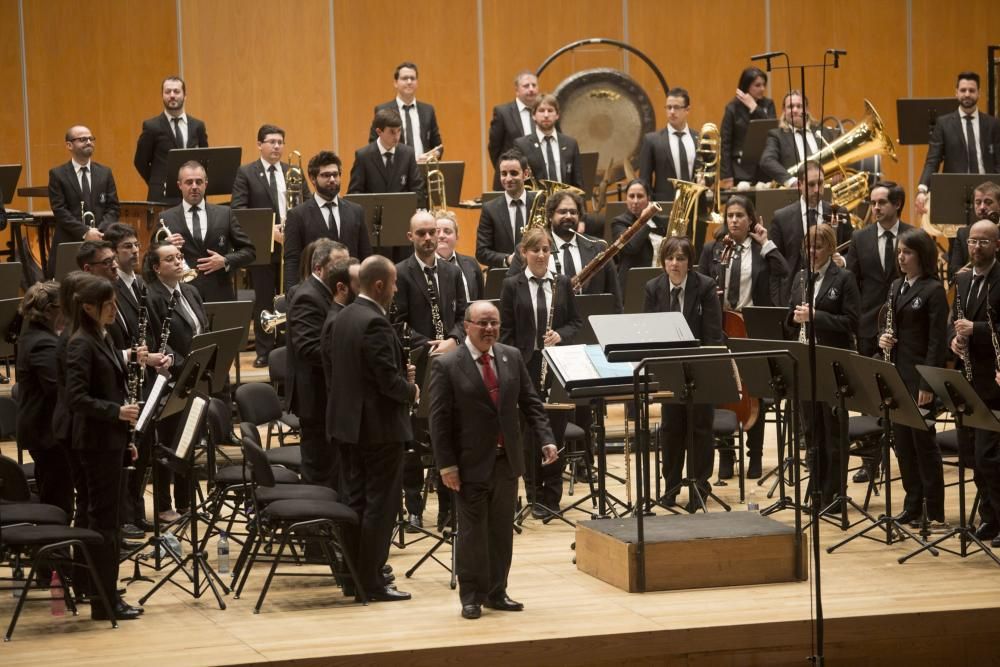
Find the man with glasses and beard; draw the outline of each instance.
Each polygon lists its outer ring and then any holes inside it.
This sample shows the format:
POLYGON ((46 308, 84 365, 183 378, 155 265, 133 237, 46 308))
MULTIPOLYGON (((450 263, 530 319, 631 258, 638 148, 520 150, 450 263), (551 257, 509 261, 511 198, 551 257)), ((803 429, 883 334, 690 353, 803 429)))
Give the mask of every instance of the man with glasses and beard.
MULTIPOLYGON (((1000 184, 993 181, 986 181, 976 187, 973 193, 973 204, 975 215, 975 220, 988 220, 1000 225, 1000 184)), ((949 248, 948 271, 950 281, 958 272, 970 270, 968 244, 967 244, 971 225, 958 229, 955 239, 950 240, 949 248)))

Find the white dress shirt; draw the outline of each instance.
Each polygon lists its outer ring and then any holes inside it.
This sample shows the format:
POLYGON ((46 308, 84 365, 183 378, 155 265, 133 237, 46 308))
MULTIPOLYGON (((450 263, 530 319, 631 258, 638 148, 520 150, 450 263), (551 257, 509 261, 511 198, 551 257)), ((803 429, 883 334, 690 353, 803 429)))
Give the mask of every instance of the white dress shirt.
POLYGON ((532 132, 532 124, 531 109, 518 99, 515 100, 523 132, 523 136, 529 136, 532 132))
MULTIPOLYGON (((535 321, 536 331, 539 329, 546 330, 547 321, 539 323, 537 320, 538 300, 537 295, 537 286, 534 275, 529 268, 526 268, 524 273, 528 280, 529 288, 533 311, 536 315, 535 321)), ((550 272, 542 277, 543 283, 543 290, 546 296, 546 305, 549 310, 552 306, 552 299, 554 278, 554 274, 550 272)), ((536 337, 535 349, 537 350, 537 339, 536 337)))
POLYGON ((425 152, 425 148, 422 143, 420 132, 421 127, 417 107, 416 99, 412 100, 409 119, 404 108, 405 103, 397 96, 396 101, 397 108, 403 123, 402 136, 405 140, 406 134, 406 126, 409 120, 412 120, 413 149, 418 157, 425 152))
POLYGON ((568 249, 573 260, 577 274, 583 267, 582 259, 580 253, 577 234, 575 232, 569 241, 565 241, 557 235, 552 234, 552 254, 550 255, 549 270, 554 273, 558 273, 566 275, 566 266, 563 260, 564 254, 564 250, 563 246, 568 243, 569 245, 568 249))
MULTIPOLYGON (((515 200, 506 191, 504 195, 507 205, 509 215, 512 233, 512 238, 517 239, 517 228, 516 218, 517 208, 511 203, 515 200)), ((522 215, 523 224, 529 223, 529 211, 527 207, 527 198, 526 193, 523 189, 520 197, 517 198, 521 203, 520 207, 522 215)))
POLYGON ((340 216, 339 197, 336 196, 329 202, 321 197, 318 193, 314 193, 314 199, 316 203, 320 208, 321 213, 328 229, 332 229, 331 224, 330 215, 331 209, 326 208, 326 204, 331 202, 335 204, 332 209, 333 223, 334 224, 339 238, 341 229, 340 216))
POLYGON ((279 210, 279 216, 281 220, 285 220, 287 215, 287 207, 286 194, 287 188, 283 171, 279 162, 272 165, 261 157, 260 161, 262 165, 265 180, 270 187, 270 169, 273 165, 275 177, 279 210))
POLYGON ((690 132, 689 126, 685 125, 682 129, 678 130, 668 125, 670 146, 674 164, 675 174, 677 174, 677 178, 681 178, 682 171, 680 160, 680 143, 683 142, 686 154, 688 165, 688 170, 692 180, 694 176, 694 165, 696 154, 696 147, 690 132), (683 132, 682 136, 678 137, 675 132, 683 132))
MULTIPOLYGON (((208 218, 206 210, 206 202, 203 200, 198 206, 198 211, 199 227, 202 240, 207 237, 207 228, 208 218)), ((198 239, 198 235, 194 229, 192 215, 191 211, 192 207, 187 201, 182 201, 182 205, 184 213, 184 217, 186 226, 193 239, 198 239)))
POLYGON ((76 175, 78 184, 80 187, 82 192, 83 187, 82 174, 82 170, 85 166, 88 170, 88 179, 92 191, 93 185, 93 170, 91 165, 91 161, 88 160, 85 164, 80 164, 74 159, 71 160, 76 175))
MULTIPOLYGON (((981 143, 979 119, 979 112, 977 107, 972 114, 972 120, 973 132, 975 140, 975 147, 977 158, 977 173, 984 174, 985 170, 981 148, 981 143)), ((965 143, 968 151, 966 128, 967 124, 966 117, 968 114, 960 108, 959 113, 963 143, 965 143)))
MULTIPOLYGON (((878 246, 880 262, 884 270, 888 269, 885 265, 885 261, 886 244, 891 243, 890 249, 893 249, 898 241, 899 235, 899 222, 898 218, 894 225, 888 231, 880 225, 878 227, 878 246), (886 234, 887 231, 893 233, 893 240, 890 242, 886 234)), ((895 252, 892 256, 895 257, 895 252)))
MULTIPOLYGON (((186 113, 182 112, 180 116, 176 117, 180 119, 179 126, 183 141, 183 146, 186 147, 188 140, 188 122, 186 113)), ((173 120, 174 117, 170 115, 164 110, 164 116, 168 119, 168 124, 171 130, 171 134, 173 135, 175 126, 173 120)))
MULTIPOLYGON (((541 129, 537 128, 535 132, 543 158, 544 163, 548 166, 548 157, 546 137, 550 136, 552 139, 552 152, 555 164, 551 166, 553 171, 551 180, 560 181, 562 172, 561 167, 561 158, 557 132, 554 128, 551 135, 545 135, 541 129)), ((535 174, 535 178, 542 178, 543 175, 535 174)))

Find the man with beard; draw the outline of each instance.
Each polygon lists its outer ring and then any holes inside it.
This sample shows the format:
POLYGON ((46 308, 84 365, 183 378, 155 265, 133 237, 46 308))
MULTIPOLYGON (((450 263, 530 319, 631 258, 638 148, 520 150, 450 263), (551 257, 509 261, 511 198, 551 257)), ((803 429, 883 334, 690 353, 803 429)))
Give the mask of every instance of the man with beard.
POLYGON ((328 238, 339 242, 345 246, 350 256, 362 260, 373 254, 363 210, 360 206, 339 197, 342 174, 342 164, 340 159, 333 151, 321 151, 309 160, 307 172, 316 194, 289 211, 285 229, 285 292, 299 280, 299 267, 302 250, 311 242, 319 238, 328 238))
POLYGON ((500 156, 514 146, 515 139, 524 136, 528 136, 534 132, 534 121, 531 110, 539 95, 538 80, 536 74, 526 70, 518 73, 515 78, 515 101, 495 106, 489 130, 488 150, 491 162, 495 169, 493 189, 498 191, 502 189, 499 165, 500 156))
POLYGON ((476 260, 490 268, 502 268, 510 266, 516 256, 515 249, 520 242, 523 228, 527 222, 536 193, 526 191, 524 187, 528 163, 526 158, 519 150, 508 150, 500 156, 497 169, 504 192, 504 196, 495 198, 483 206, 477 230, 476 260))
POLYGON ((783 115, 779 122, 779 127, 769 131, 759 165, 758 176, 762 180, 772 180, 786 187, 794 187, 798 180, 796 175, 789 173, 788 169, 815 155, 829 142, 835 138, 835 131, 825 128, 820 128, 809 112, 809 101, 799 90, 792 90, 785 95, 783 103, 783 115))
MULTIPOLYGON (((973 202, 975 214, 975 220, 988 220, 1000 225, 1000 185, 993 181, 986 181, 975 188, 973 195, 973 202)), ((952 280, 957 273, 970 270, 968 244, 970 226, 958 228, 956 238, 951 240, 949 247, 949 255, 948 266, 949 280, 952 280)))
POLYGON ((583 177, 579 147, 576 139, 556 130, 560 115, 560 107, 558 99, 553 94, 542 94, 536 100, 532 108, 532 117, 535 123, 535 131, 531 134, 514 140, 514 148, 526 156, 533 178, 560 182, 579 188, 583 188, 583 177))

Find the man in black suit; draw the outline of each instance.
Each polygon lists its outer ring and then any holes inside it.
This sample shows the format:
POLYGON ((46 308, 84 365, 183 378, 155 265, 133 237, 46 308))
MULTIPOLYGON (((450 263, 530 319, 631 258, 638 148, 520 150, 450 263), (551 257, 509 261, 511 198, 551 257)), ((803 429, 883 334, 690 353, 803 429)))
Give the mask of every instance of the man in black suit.
MULTIPOLYGON (((397 94, 395 99, 377 105, 374 110, 375 115, 383 109, 396 111, 403 122, 401 137, 402 142, 413 149, 419 163, 425 162, 429 152, 437 148, 437 157, 441 158, 443 154, 442 140, 433 106, 425 102, 417 102, 415 95, 418 85, 418 73, 416 64, 411 62, 403 62, 394 69, 394 84, 397 94)), ((374 119, 370 130, 369 143, 373 142, 379 137, 374 119)))
POLYGON ((794 187, 797 183, 796 175, 789 172, 791 168, 817 153, 824 148, 826 142, 832 141, 836 136, 833 130, 818 127, 810 115, 808 99, 797 90, 792 90, 785 95, 783 103, 783 114, 778 127, 769 131, 764 150, 762 154, 758 173, 761 180, 772 180, 786 187, 794 187), (805 143, 803 143, 803 123, 805 123, 805 143))
POLYGON ((426 206, 426 194, 424 188, 424 180, 417 166, 417 157, 412 147, 400 142, 402 130, 402 122, 397 111, 391 108, 378 110, 375 115, 374 124, 377 139, 356 151, 347 194, 364 193, 389 193, 412 192, 417 193, 418 206, 426 206))
MULTIPOLYGON (((997 381, 996 354, 992 344, 990 327, 987 316, 991 309, 993 314, 1000 310, 1000 266, 995 260, 1000 243, 1000 230, 989 221, 978 221, 971 227, 969 233, 972 270, 960 273, 956 277, 956 297, 952 307, 952 316, 948 331, 949 348, 960 358, 967 349, 972 367, 972 386, 991 409, 1000 409, 1000 386, 997 381), (958 318, 958 306, 962 307, 964 318, 958 318)), ((984 430, 974 429, 974 480, 981 495, 979 510, 981 522, 976 534, 981 540, 993 540, 993 547, 1000 547, 1000 434, 984 430)), ((969 443, 967 438, 962 437, 959 444, 964 456, 969 443)))
MULTIPOLYGON (((96 141, 89 128, 79 125, 68 128, 65 136, 65 143, 71 157, 70 161, 49 170, 48 193, 50 204, 55 220, 55 229, 51 246, 55 251, 61 243, 78 242, 82 240, 101 240, 101 230, 119 218, 120 208, 115 182, 110 168, 92 161, 96 141)), ((48 275, 54 275, 56 252, 52 251, 49 258, 48 275)))
MULTIPOLYGON (((1000 224, 1000 185, 993 181, 987 181, 977 186, 973 193, 973 201, 975 220, 990 220, 996 224, 1000 224)), ((950 240, 948 258, 948 272, 949 280, 953 280, 957 272, 970 270, 968 244, 970 226, 958 228, 955 238, 950 240)))
POLYGON ((980 91, 980 76, 974 72, 960 72, 957 78, 956 95, 959 107, 955 112, 938 117, 932 132, 914 206, 918 214, 926 212, 928 191, 931 177, 943 163, 943 173, 1000 174, 1000 120, 987 114, 980 113, 977 107, 980 91))
POLYGON ((299 418, 301 425, 302 476, 305 483, 335 487, 335 472, 325 432, 327 385, 322 363, 321 346, 321 332, 332 302, 333 293, 329 278, 333 261, 349 259, 346 247, 338 242, 323 238, 315 242, 311 263, 312 273, 298 285, 288 305, 287 334, 287 378, 289 411, 299 418))
MULTIPOLYGON (((274 214, 274 226, 272 230, 273 247, 270 264, 248 267, 255 294, 253 316, 256 359, 253 365, 258 368, 266 366, 269 353, 275 347, 275 335, 263 330, 258 324, 261 311, 272 307, 275 294, 282 288, 279 282, 280 267, 282 259, 283 225, 287 217, 288 189, 287 178, 291 165, 281 161, 285 145, 285 131, 276 125, 265 124, 258 129, 257 142, 260 158, 238 168, 233 186, 231 209, 271 209, 274 214)), ((310 192, 302 173, 297 173, 297 178, 301 181, 300 204, 310 192)))
POLYGON ((501 268, 510 266, 516 255, 516 247, 520 242, 523 228, 529 220, 531 209, 536 193, 526 191, 524 187, 528 164, 527 160, 523 153, 515 149, 507 151, 500 156, 497 168, 505 194, 483 205, 477 231, 476 260, 490 268, 501 268))
POLYGON ((535 133, 514 139, 514 147, 526 157, 533 178, 560 182, 579 188, 583 188, 583 178, 579 146, 574 138, 557 131, 556 127, 560 114, 560 106, 557 98, 551 94, 543 94, 537 98, 532 108, 532 115, 535 125, 535 133))
POLYGON ((437 235, 437 258, 458 267, 461 271, 465 297, 468 304, 484 297, 484 279, 482 270, 475 258, 457 253, 455 250, 458 239, 458 223, 454 212, 441 210, 436 213, 437 235))
POLYGON ((698 133, 689 127, 687 119, 690 111, 690 96, 685 88, 673 88, 668 93, 666 104, 668 126, 661 131, 646 134, 642 139, 639 158, 639 176, 653 189, 653 201, 673 201, 675 197, 675 189, 668 179, 679 179, 683 181, 693 182, 695 173, 701 162, 697 152, 699 137, 698 133))
POLYGON ((396 289, 396 269, 389 259, 378 255, 369 257, 360 265, 360 296, 337 316, 331 335, 336 342, 331 359, 332 374, 339 379, 329 391, 328 422, 334 425, 332 437, 341 443, 348 459, 348 482, 345 502, 358 513, 360 524, 356 562, 359 580, 371 600, 385 601, 410 599, 410 595, 388 586, 382 571, 388 557, 395 517, 399 507, 404 443, 413 438, 408 406, 419 398, 419 389, 415 383, 415 369, 404 362, 399 340, 386 316, 396 289))
POLYGON ((180 200, 166 195, 168 182, 172 175, 167 173, 167 154, 171 149, 209 147, 205 123, 185 113, 186 83, 178 76, 169 76, 162 82, 161 88, 164 113, 143 121, 141 134, 138 139, 134 159, 136 169, 148 186, 147 200, 175 204, 180 200))
POLYGON ((853 232, 851 239, 851 249, 847 256, 847 268, 854 274, 861 296, 861 310, 858 329, 858 352, 864 356, 872 356, 878 352, 878 312, 886 302, 889 288, 898 271, 896 243, 900 233, 912 227, 898 219, 905 202, 905 193, 902 187, 892 181, 881 181, 872 188, 870 195, 872 214, 876 223, 853 232))
POLYGON ((525 462, 520 440, 518 415, 522 415, 541 446, 544 466, 557 461, 557 452, 542 402, 536 393, 519 349, 498 343, 499 312, 490 302, 478 301, 467 310, 464 324, 467 335, 465 345, 432 361, 430 424, 434 451, 444 485, 456 493, 460 527, 456 543, 460 601, 464 619, 480 618, 482 605, 501 611, 522 611, 524 606, 507 595, 507 581, 512 557, 512 524, 519 478, 525 474, 525 462))
POLYGON ((205 302, 235 300, 232 272, 250 264, 255 258, 255 249, 250 239, 242 229, 229 207, 210 204, 204 201, 208 181, 204 167, 196 161, 190 161, 181 166, 178 175, 178 185, 183 197, 182 204, 162 212, 161 218, 170 232, 169 242, 181 249, 186 263, 198 271, 198 276, 191 282, 205 302))
POLYGON ((489 131, 488 149, 491 163, 495 169, 492 189, 499 191, 502 187, 499 165, 501 155, 512 148, 517 138, 531 135, 535 129, 531 110, 539 94, 537 75, 527 70, 518 73, 515 78, 515 100, 505 104, 494 106, 489 131))
POLYGON ((363 260, 373 253, 363 210, 359 205, 339 197, 342 173, 341 159, 333 151, 321 151, 309 160, 307 171, 316 193, 288 212, 285 234, 284 252, 285 256, 285 293, 300 279, 300 260, 303 249, 310 243, 319 238, 328 238, 338 241, 346 247, 350 256, 363 260))

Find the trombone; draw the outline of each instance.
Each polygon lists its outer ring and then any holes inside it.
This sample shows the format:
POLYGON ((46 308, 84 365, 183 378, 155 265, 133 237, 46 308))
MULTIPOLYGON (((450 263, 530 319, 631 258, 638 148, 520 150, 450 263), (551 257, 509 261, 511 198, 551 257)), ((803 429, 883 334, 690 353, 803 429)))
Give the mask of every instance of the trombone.
MULTIPOLYGON (((302 169, 301 153, 297 150, 292 150, 290 154, 289 167, 284 176, 286 185, 285 196, 285 202, 286 220, 288 212, 303 202, 304 184, 304 173, 302 169)), ((274 334, 279 326, 285 324, 287 317, 286 312, 279 312, 279 303, 285 299, 284 289, 284 277, 285 267, 284 252, 282 252, 279 261, 279 284, 282 291, 274 296, 271 311, 262 310, 259 316, 259 324, 261 329, 268 334, 274 334)), ((285 226, 285 220, 281 220, 279 226, 283 235, 285 226)), ((274 250, 274 240, 272 236, 271 250, 274 250)))

